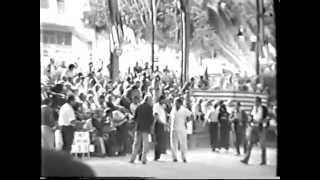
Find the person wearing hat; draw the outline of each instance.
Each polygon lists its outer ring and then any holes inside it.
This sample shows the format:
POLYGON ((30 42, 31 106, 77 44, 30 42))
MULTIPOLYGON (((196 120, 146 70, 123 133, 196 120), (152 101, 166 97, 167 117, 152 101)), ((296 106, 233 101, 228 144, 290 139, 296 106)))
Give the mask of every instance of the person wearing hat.
POLYGON ((248 163, 253 145, 259 142, 261 149, 261 161, 260 165, 266 165, 266 137, 267 123, 268 125, 267 115, 267 111, 266 107, 262 105, 262 101, 260 97, 256 97, 256 101, 251 112, 251 120, 249 124, 250 126, 248 127, 249 135, 248 139, 249 141, 247 151, 245 157, 241 162, 245 164, 249 164, 248 163))
POLYGON ((247 115, 244 110, 241 110, 241 103, 238 101, 233 111, 232 111, 230 119, 232 124, 232 128, 235 134, 235 145, 237 153, 237 155, 240 155, 240 145, 244 146, 243 147, 244 153, 245 155, 247 148, 247 143, 245 135, 247 124, 247 115))

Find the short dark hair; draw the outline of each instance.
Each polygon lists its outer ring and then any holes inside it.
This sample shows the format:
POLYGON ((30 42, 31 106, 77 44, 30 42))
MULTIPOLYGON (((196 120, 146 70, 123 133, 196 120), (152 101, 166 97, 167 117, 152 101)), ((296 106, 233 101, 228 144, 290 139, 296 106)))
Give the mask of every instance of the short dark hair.
POLYGON ((75 101, 75 96, 73 95, 69 95, 67 98, 67 102, 69 103, 73 101, 75 101))
POLYGON ((183 104, 183 102, 181 98, 178 97, 174 100, 178 103, 183 104))
POLYGON ((160 95, 159 100, 158 98, 159 101, 164 100, 166 99, 164 95, 160 95))
POLYGON ((71 70, 75 68, 75 65, 74 64, 70 64, 68 67, 69 70, 71 70))
POLYGON ((255 100, 261 103, 262 101, 262 100, 258 95, 255 100))
POLYGON ((52 101, 53 100, 49 98, 45 98, 42 102, 42 104, 47 105, 49 105, 52 101))

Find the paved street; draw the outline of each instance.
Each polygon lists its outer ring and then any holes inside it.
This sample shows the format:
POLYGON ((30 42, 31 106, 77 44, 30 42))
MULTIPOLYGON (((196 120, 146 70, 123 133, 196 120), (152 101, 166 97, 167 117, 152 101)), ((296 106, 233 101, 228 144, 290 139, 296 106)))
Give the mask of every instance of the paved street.
POLYGON ((98 176, 116 176, 129 177, 127 176, 141 177, 166 178, 188 179, 189 178, 265 178, 274 178, 276 171, 276 149, 267 149, 268 165, 264 166, 260 166, 260 152, 258 148, 253 149, 251 158, 248 165, 245 165, 239 162, 244 156, 235 156, 234 150, 230 150, 228 153, 224 152, 217 153, 205 148, 198 148, 194 150, 190 150, 187 156, 189 162, 186 164, 181 161, 180 156, 178 156, 178 163, 172 162, 170 153, 163 155, 158 162, 153 161, 153 151, 149 152, 148 157, 148 164, 144 165, 136 159, 135 165, 128 162, 130 156, 122 157, 93 158, 89 160, 82 160, 87 164, 92 167, 98 176))

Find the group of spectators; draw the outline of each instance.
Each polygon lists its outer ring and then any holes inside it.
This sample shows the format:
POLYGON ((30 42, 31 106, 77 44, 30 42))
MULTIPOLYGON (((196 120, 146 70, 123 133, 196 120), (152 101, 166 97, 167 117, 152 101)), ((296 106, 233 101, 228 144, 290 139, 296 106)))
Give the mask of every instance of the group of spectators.
POLYGON ((109 66, 104 67, 102 62, 101 67, 96 70, 92 62, 89 63, 88 72, 83 72, 76 63, 66 67, 64 62, 57 66, 54 59, 50 59, 50 63, 45 67, 42 75, 41 90, 42 115, 43 147, 55 148, 54 131, 59 129, 62 133, 63 141, 63 150, 70 152, 73 138, 73 131, 91 131, 91 141, 95 146, 95 155, 100 156, 111 155, 124 155, 132 151, 131 145, 133 142, 134 122, 132 120, 136 109, 144 97, 148 95, 152 97, 152 102, 154 105, 162 94, 164 98, 163 101, 167 115, 169 114, 172 108, 173 101, 175 97, 185 97, 184 103, 191 107, 189 87, 179 88, 179 84, 177 79, 174 74, 166 66, 161 72, 157 66, 153 73, 147 62, 143 68, 137 63, 132 72, 127 74, 126 77, 115 82, 110 81, 108 73, 109 66), (69 115, 74 113, 74 117, 69 115))
MULTIPOLYGON (((192 78, 181 87, 175 74, 166 67, 160 72, 158 65, 153 72, 147 62, 143 68, 137 63, 125 77, 113 83, 109 78, 109 66, 104 67, 102 62, 100 68, 95 69, 92 62, 89 63, 88 71, 84 72, 79 68, 77 64, 70 64, 67 68, 63 62, 59 67, 56 63, 54 59, 50 59, 50 63, 44 70, 42 77, 41 89, 42 111, 42 144, 44 148, 55 148, 54 131, 61 130, 63 138, 63 151, 70 152, 73 139, 73 135, 74 131, 89 131, 91 136, 91 141, 95 146, 95 150, 94 155, 101 156, 105 156, 124 155, 132 153, 132 149, 135 127, 135 123, 133 119, 136 109, 145 97, 148 96, 152 98, 152 106, 159 102, 160 97, 165 111, 166 121, 170 120, 169 116, 171 111, 174 106, 174 99, 178 97, 181 99, 184 107, 193 112, 194 120, 191 132, 196 129, 199 124, 210 124, 211 144, 214 151, 218 147, 229 148, 230 114, 229 108, 221 102, 214 103, 211 101, 204 101, 200 99, 195 103, 190 96, 190 90, 194 88, 206 88, 209 84, 208 80, 202 75, 196 84, 195 78, 192 78), (213 115, 219 124, 219 132, 215 123, 210 123, 213 115), (214 144, 219 136, 219 146, 214 144), (215 116, 212 112, 217 112, 216 109, 219 109, 215 116), (70 114, 74 113, 74 118, 70 114), (211 133, 221 133, 214 135, 211 133), (70 123, 67 119, 72 120, 70 123)), ((161 153, 165 153, 170 146, 169 130, 166 126, 162 138, 164 141, 161 153)))

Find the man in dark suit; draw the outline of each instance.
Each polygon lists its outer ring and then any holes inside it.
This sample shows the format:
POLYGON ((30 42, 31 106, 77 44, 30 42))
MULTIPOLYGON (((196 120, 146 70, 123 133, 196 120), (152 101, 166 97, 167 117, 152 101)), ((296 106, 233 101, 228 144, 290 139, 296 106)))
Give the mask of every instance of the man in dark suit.
POLYGON ((142 144, 142 163, 145 164, 147 160, 146 157, 148 149, 148 139, 152 132, 154 127, 154 122, 152 104, 152 97, 147 95, 144 99, 142 103, 137 107, 134 118, 133 118, 136 123, 136 131, 134 136, 133 151, 131 158, 129 162, 134 164, 134 162, 142 144))

